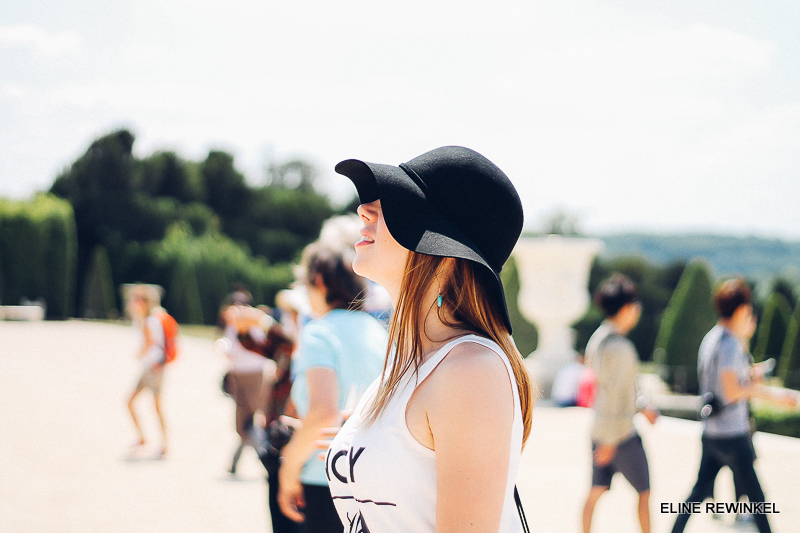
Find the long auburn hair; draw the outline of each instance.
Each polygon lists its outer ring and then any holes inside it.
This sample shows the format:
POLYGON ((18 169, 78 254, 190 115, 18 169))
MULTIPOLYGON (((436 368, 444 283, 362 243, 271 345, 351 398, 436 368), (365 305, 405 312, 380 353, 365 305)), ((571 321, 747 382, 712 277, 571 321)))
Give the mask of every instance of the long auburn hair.
MULTIPOLYGON (((512 368, 519 393, 523 424, 523 446, 530 434, 532 413, 536 390, 535 385, 523 363, 523 359, 497 310, 491 305, 487 292, 474 263, 463 259, 454 259, 454 267, 450 275, 445 278, 441 289, 442 307, 436 308, 440 318, 447 326, 458 326, 496 342, 507 356, 512 368), (440 310, 447 309, 452 315, 455 321, 449 321, 440 310)), ((422 254, 411 251, 407 259, 398 301, 390 323, 388 348, 383 373, 384 378, 378 391, 374 402, 367 415, 369 422, 377 419, 388 403, 406 372, 417 371, 422 361, 421 339, 424 333, 419 327, 425 314, 432 309, 422 309, 422 301, 431 280, 441 272, 443 262, 446 258, 422 254)))

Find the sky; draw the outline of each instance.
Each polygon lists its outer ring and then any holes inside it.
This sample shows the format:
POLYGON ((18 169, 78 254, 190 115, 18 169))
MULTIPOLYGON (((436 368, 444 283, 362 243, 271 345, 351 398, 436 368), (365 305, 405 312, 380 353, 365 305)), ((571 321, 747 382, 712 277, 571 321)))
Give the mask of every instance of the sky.
POLYGON ((505 171, 520 192, 528 229, 536 230, 556 212, 576 217, 584 233, 720 233, 800 240, 800 3, 790 0, 667 0, 376 1, 165 0, 4 0, 0 6, 0 197, 25 198, 48 188, 57 175, 85 152, 94 139, 124 126, 136 136, 134 151, 141 158, 160 150, 173 150, 186 159, 202 160, 212 148, 229 151, 252 185, 263 183, 268 162, 303 157, 319 167, 324 187, 337 202, 350 199, 355 188, 332 170, 337 161, 350 158, 396 165, 440 145, 463 145, 479 151, 505 171))

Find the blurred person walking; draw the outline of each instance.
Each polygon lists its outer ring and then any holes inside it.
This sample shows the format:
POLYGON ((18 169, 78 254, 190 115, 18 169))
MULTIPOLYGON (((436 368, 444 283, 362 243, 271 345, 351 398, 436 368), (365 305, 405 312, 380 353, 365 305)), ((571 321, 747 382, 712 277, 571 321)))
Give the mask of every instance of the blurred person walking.
MULTIPOLYGON (((731 469, 738 492, 745 494, 751 503, 765 503, 765 497, 754 468, 755 452, 750 432, 748 399, 759 398, 790 407, 798 405, 795 395, 778 395, 763 387, 763 367, 754 364, 746 348, 756 328, 756 322, 751 301, 751 291, 743 279, 737 278, 722 283, 713 293, 713 301, 719 317, 717 324, 706 334, 699 348, 698 369, 700 392, 706 403, 701 413, 703 428, 701 441, 702 451, 697 480, 685 504, 700 503, 713 496, 714 482, 721 468, 726 465, 731 469)), ((752 517, 760 533, 767 533, 771 530, 766 513, 753 512, 752 517)), ((679 514, 672 529, 673 533, 683 532, 691 514, 679 514)))
POLYGON ((581 354, 577 354, 574 359, 564 366, 556 373, 551 390, 551 399, 558 407, 568 407, 577 406, 586 407, 589 405, 582 405, 580 398, 580 389, 581 381, 585 373, 589 371, 585 364, 585 357, 581 354))
POLYGON ((341 412, 352 408, 360 395, 380 373, 387 344, 386 331, 377 320, 361 309, 366 281, 352 271, 351 255, 317 242, 305 248, 297 279, 306 286, 310 306, 315 318, 302 327, 298 348, 293 361, 291 399, 301 421, 282 451, 279 471, 278 501, 283 514, 300 524, 299 531, 311 533, 341 533, 344 529, 332 501, 324 465, 315 446, 322 429, 341 424, 341 412))
POLYGON ((224 327, 224 335, 229 366, 224 378, 225 391, 234 399, 236 405, 235 426, 240 442, 233 456, 229 472, 235 476, 240 456, 246 446, 254 446, 258 451, 258 443, 254 441, 254 426, 265 427, 275 416, 271 411, 283 408, 290 383, 289 371, 293 342, 274 319, 261 310, 251 307, 251 298, 246 290, 240 289, 232 294, 227 305, 220 314, 224 327), (284 388, 287 392, 282 399, 281 392, 284 388), (253 420, 258 415, 260 420, 253 420))
MULTIPOLYGON (((264 372, 256 410, 252 411, 249 404, 242 402, 241 411, 237 402, 237 424, 242 420, 245 435, 234 457, 234 464, 245 445, 253 446, 268 474, 268 501, 273 533, 296 533, 299 525, 283 514, 277 502, 278 470, 280 463, 280 452, 294 429, 294 423, 287 424, 296 414, 289 399, 292 381, 291 375, 292 355, 296 347, 295 339, 286 333, 286 329, 262 308, 256 308, 245 305, 230 305, 223 310, 222 319, 232 328, 236 342, 242 345, 240 349, 250 351, 249 357, 255 355, 269 360, 264 372), (250 411, 249 415, 241 415, 250 411)), ((223 389, 233 396, 235 386, 232 372, 228 370, 223 381, 223 389)), ((230 338, 226 338, 226 353, 235 350, 230 338)))
POLYGON ((595 417, 591 432, 593 457, 592 468, 592 485, 583 509, 582 522, 584 533, 589 533, 596 503, 609 488, 615 472, 621 473, 638 493, 637 513, 642 533, 650 533, 649 497, 650 493, 649 467, 641 439, 633 426, 633 418, 639 409, 651 423, 655 423, 659 413, 645 405, 642 397, 638 397, 636 382, 639 365, 637 350, 626 335, 639 323, 641 308, 634 283, 626 276, 615 274, 600 285, 595 294, 595 302, 607 317, 589 340, 586 349, 586 363, 593 370, 596 381, 596 396, 593 407, 595 417))
POLYGON ((134 326, 142 335, 141 348, 136 354, 142 366, 141 375, 128 401, 128 406, 138 437, 135 446, 140 447, 146 443, 144 434, 134 406, 135 401, 142 391, 149 390, 153 395, 155 411, 161 427, 161 445, 156 455, 164 457, 167 451, 167 433, 161 400, 161 396, 165 365, 175 356, 175 336, 177 332, 177 324, 160 305, 160 292, 155 286, 139 284, 131 289, 128 307, 134 326))

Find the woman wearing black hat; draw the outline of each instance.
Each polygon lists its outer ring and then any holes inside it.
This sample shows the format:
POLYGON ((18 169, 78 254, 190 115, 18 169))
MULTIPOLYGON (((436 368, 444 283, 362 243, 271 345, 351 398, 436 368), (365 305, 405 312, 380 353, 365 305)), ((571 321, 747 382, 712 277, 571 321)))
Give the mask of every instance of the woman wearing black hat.
POLYGON ((365 225, 353 265, 355 272, 384 286, 391 295, 395 310, 390 327, 390 346, 382 376, 369 389, 326 453, 326 473, 337 509, 348 532, 522 531, 514 500, 514 484, 523 443, 529 434, 534 389, 510 335, 511 327, 499 273, 520 235, 523 220, 520 199, 506 175, 486 158, 464 147, 441 147, 397 167, 349 160, 337 164, 336 171, 350 178, 357 187, 361 203, 358 211, 365 225))

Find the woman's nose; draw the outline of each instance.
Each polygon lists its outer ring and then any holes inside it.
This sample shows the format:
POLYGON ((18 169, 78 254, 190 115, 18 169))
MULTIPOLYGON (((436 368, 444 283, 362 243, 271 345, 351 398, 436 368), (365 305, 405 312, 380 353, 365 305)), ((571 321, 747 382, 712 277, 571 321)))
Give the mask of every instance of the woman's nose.
POLYGON ((373 221, 377 216, 378 201, 377 201, 366 204, 362 204, 358 206, 357 211, 358 215, 367 223, 373 221))

